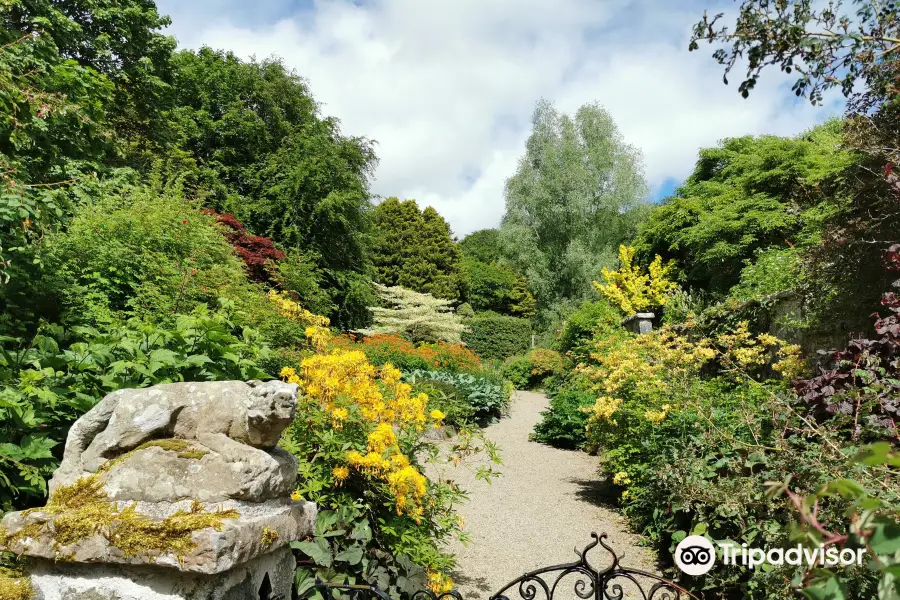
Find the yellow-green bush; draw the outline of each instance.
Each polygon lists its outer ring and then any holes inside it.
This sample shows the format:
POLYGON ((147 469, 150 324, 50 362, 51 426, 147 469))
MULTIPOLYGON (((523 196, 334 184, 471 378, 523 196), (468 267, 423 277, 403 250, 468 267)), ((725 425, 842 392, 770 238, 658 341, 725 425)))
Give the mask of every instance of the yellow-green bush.
POLYGON ((664 306, 669 294, 677 288, 676 284, 668 278, 674 267, 672 262, 664 265, 661 257, 657 255, 648 267, 647 273, 643 273, 641 267, 633 264, 635 249, 621 245, 619 251, 620 269, 614 272, 603 267, 602 274, 606 282, 604 286, 594 281, 594 286, 601 294, 614 302, 627 315, 664 306))
MULTIPOLYGON (((688 534, 706 535, 709 539, 766 548, 786 547, 792 542, 791 515, 787 503, 768 498, 769 482, 790 479, 797 494, 813 494, 821 484, 837 477, 853 477, 867 485, 887 476, 879 488, 881 501, 897 501, 897 477, 859 464, 847 466, 838 435, 811 422, 785 380, 799 375, 805 367, 797 347, 766 334, 752 335, 744 322, 727 332, 708 338, 694 335, 690 321, 676 330, 667 327, 645 335, 597 340, 590 360, 576 370, 594 385, 595 399, 587 411, 587 444, 599 450, 602 468, 612 488, 619 492, 621 507, 664 557, 670 557, 675 545, 688 534)), ((802 568, 784 567, 752 571, 717 569, 690 582, 693 591, 712 590, 722 598, 785 599, 794 597, 794 590, 804 573, 802 568)), ((875 576, 864 568, 843 573, 862 597, 874 597, 875 576)), ((819 516, 849 526, 843 511, 846 506, 838 500, 819 516)))

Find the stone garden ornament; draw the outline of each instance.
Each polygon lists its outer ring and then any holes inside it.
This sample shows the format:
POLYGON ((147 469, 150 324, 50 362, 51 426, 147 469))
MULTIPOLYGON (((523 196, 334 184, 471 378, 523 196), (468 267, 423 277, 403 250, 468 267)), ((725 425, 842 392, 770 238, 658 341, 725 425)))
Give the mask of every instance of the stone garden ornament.
POLYGON ((297 479, 297 460, 276 444, 295 416, 298 386, 277 381, 169 383, 144 389, 119 390, 107 396, 72 426, 66 443, 63 461, 50 483, 50 498, 46 507, 6 515, 0 526, 0 549, 28 557, 32 584, 40 600, 232 600, 289 598, 295 563, 288 544, 312 533, 317 509, 312 503, 290 500, 297 479))

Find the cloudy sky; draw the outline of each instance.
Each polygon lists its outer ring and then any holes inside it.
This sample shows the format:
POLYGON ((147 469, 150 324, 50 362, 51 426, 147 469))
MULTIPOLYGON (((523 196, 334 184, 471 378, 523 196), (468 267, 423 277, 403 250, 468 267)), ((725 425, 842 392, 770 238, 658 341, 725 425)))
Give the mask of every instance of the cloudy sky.
POLYGON ((727 0, 247 0, 156 0, 161 11, 172 16, 171 32, 185 48, 209 47, 229 49, 241 57, 277 55, 307 80, 324 113, 339 118, 344 133, 376 139, 380 162, 372 190, 378 195, 415 199, 438 209, 450 222, 457 236, 498 224, 503 212, 503 186, 522 154, 535 104, 541 97, 551 100, 560 110, 571 113, 585 103, 597 101, 611 113, 626 140, 642 150, 652 200, 662 198, 690 173, 699 149, 728 136, 769 133, 784 135, 796 134, 840 111, 839 98, 824 108, 797 101, 790 92, 790 81, 777 72, 768 73, 747 101, 737 93, 738 73, 727 87, 708 47, 690 53, 686 50, 692 26, 707 8, 711 12, 732 11, 735 3, 727 0))

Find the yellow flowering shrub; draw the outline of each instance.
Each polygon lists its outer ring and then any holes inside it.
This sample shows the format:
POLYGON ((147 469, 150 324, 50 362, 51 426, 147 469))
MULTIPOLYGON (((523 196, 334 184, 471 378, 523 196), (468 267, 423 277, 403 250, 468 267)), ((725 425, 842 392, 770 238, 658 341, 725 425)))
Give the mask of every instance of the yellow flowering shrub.
POLYGON ((286 292, 279 292, 271 289, 268 294, 269 301, 273 303, 281 315, 294 322, 306 325, 305 334, 312 345, 318 349, 322 350, 331 338, 331 334, 329 329, 330 321, 327 317, 315 314, 304 308, 290 297, 286 292))
POLYGON ((620 269, 613 272, 603 267, 602 274, 606 284, 593 282, 594 286, 603 296, 608 298, 621 308, 626 315, 664 306, 670 293, 678 286, 668 278, 674 267, 674 263, 663 265, 661 257, 657 255, 648 267, 646 274, 638 265, 633 265, 634 249, 620 244, 619 252, 620 269))
MULTIPOLYGON (((336 346, 325 339, 327 320, 312 318, 286 298, 272 296, 283 309, 310 323, 309 339, 319 352, 301 360, 299 365, 285 366, 280 373, 282 380, 299 385, 298 415, 281 444, 298 457, 300 477, 294 498, 317 501, 322 515, 353 515, 356 522, 341 526, 347 531, 363 521, 372 533, 372 544, 395 555, 407 555, 421 572, 420 585, 445 591, 453 585, 446 573, 453 567, 453 560, 440 546, 448 537, 461 535, 454 507, 465 498, 461 491, 440 480, 428 480, 419 461, 422 456, 437 456, 423 436, 427 429, 440 426, 446 416, 438 409, 429 410, 427 394, 413 392, 412 386, 402 381, 401 372, 389 363, 376 368, 363 352, 351 346, 336 346)), ((462 434, 456 451, 442 458, 452 464, 460 463, 464 456, 483 449, 472 435, 462 434)), ((397 571, 397 580, 412 580, 412 573, 397 571)), ((334 577, 329 566, 314 576, 334 577)), ((312 556, 318 556, 321 550, 312 550, 312 556)))
POLYGON ((694 334, 695 324, 687 321, 676 328, 665 327, 643 335, 614 336, 595 341, 588 360, 576 367, 576 374, 588 381, 597 395, 595 403, 582 409, 588 416, 585 430, 589 448, 599 450, 604 467, 614 485, 628 488, 629 502, 637 502, 640 496, 634 486, 652 477, 647 470, 657 454, 652 450, 656 445, 680 447, 692 444, 693 436, 701 435, 711 440, 710 445, 732 443, 737 434, 755 440, 761 436, 758 424, 750 418, 774 391, 787 388, 786 381, 771 381, 772 376, 792 377, 806 368, 798 347, 768 334, 753 335, 746 322, 739 323, 729 331, 707 338, 694 334))

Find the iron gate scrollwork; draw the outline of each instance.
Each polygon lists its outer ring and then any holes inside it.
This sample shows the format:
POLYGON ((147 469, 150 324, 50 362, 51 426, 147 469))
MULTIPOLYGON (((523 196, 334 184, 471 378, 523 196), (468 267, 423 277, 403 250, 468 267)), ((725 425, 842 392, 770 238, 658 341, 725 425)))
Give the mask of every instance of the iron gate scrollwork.
MULTIPOLYGON (((580 560, 543 568, 525 574, 509 583, 491 596, 489 600, 564 600, 565 592, 571 589, 577 598, 583 600, 699 600, 696 596, 675 583, 650 572, 623 567, 619 563, 619 557, 605 541, 608 534, 592 534, 593 541, 581 550, 575 550, 580 560), (601 569, 595 568, 588 559, 588 553, 599 546, 609 554, 610 563, 601 569), (563 598, 555 598, 558 591, 563 598)), ((368 585, 333 585, 319 582, 303 593, 299 600, 307 598, 315 591, 320 591, 326 600, 336 600, 343 597, 349 600, 394 600, 377 587, 368 585)), ((456 590, 437 594, 429 590, 420 590, 410 600, 463 600, 456 590)))

